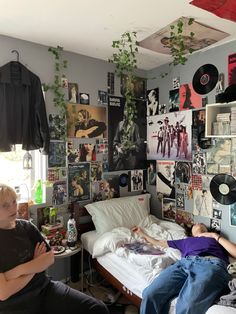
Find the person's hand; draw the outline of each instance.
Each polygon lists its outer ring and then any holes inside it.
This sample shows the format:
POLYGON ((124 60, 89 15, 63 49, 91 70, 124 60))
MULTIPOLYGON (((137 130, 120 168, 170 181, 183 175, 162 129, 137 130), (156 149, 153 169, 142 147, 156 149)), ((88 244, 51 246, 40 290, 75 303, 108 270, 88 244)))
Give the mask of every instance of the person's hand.
POLYGON ((34 252, 34 257, 33 257, 34 259, 45 253, 46 253, 46 244, 43 242, 39 243, 39 241, 36 245, 34 252))
POLYGON ((140 236, 144 236, 144 232, 143 231, 140 227, 136 226, 135 225, 132 229, 131 227, 131 231, 140 236))
POLYGON ((203 232, 205 233, 201 233, 196 236, 199 237, 206 237, 215 238, 213 239, 217 240, 219 236, 219 234, 212 232, 203 232))

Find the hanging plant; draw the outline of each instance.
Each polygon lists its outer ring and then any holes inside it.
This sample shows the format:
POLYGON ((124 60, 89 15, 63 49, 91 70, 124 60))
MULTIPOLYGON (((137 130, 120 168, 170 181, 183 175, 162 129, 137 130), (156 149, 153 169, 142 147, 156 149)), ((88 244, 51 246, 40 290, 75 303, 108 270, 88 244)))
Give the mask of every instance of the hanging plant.
POLYGON ((183 18, 179 18, 181 19, 178 19, 177 23, 171 25, 170 28, 170 32, 169 45, 171 53, 173 60, 170 64, 175 66, 179 64, 184 65, 187 61, 188 60, 186 55, 188 54, 192 54, 194 51, 190 44, 194 39, 194 32, 190 31, 191 32, 187 33, 186 34, 185 25, 189 26, 193 24, 194 20, 194 18, 190 18, 187 20, 187 24, 185 24, 185 20, 183 18))
POLYGON ((50 47, 49 46, 48 51, 52 53, 53 56, 55 61, 54 66, 54 80, 52 84, 43 84, 44 91, 46 92, 49 90, 53 91, 54 96, 53 100, 55 107, 57 107, 62 115, 64 116, 66 113, 66 103, 65 95, 62 84, 62 78, 65 78, 65 75, 61 72, 63 72, 63 69, 67 68, 67 60, 63 60, 61 54, 63 50, 63 47, 57 46, 56 48, 54 47, 50 47))
POLYGON ((124 93, 126 104, 125 104, 128 116, 129 123, 135 118, 137 113, 136 106, 134 98, 134 82, 136 78, 134 72, 137 67, 137 61, 136 56, 138 52, 136 37, 136 32, 126 32, 121 35, 121 40, 116 40, 112 42, 112 47, 116 49, 117 52, 113 53, 112 58, 108 61, 114 63, 116 67, 115 72, 118 77, 125 78, 126 84, 125 93, 124 93))

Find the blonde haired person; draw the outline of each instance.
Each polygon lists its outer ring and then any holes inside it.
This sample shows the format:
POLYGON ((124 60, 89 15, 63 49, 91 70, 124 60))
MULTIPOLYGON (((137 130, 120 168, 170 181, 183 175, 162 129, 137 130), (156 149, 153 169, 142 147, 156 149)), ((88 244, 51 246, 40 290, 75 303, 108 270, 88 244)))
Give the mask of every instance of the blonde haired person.
POLYGON ((0 183, 0 284, 0 314, 46 314, 53 313, 62 314, 82 313, 91 314, 95 313, 100 314, 109 314, 106 306, 101 302, 78 291, 74 290, 62 283, 52 281, 45 275, 45 270, 54 263, 54 255, 50 248, 45 242, 37 227, 27 220, 16 219, 17 209, 16 194, 13 188, 0 183))

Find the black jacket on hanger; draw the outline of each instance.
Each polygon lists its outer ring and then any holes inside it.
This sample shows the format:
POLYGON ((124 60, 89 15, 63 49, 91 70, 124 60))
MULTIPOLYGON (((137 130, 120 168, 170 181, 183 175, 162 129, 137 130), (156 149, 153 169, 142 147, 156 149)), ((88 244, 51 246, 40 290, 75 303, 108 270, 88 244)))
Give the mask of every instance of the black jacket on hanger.
POLYGON ((22 149, 27 150, 33 150, 42 148, 42 153, 48 155, 50 138, 46 110, 41 84, 39 77, 30 71, 20 63, 15 61, 11 61, 0 68, 0 151, 10 151, 13 144, 22 144, 22 149))

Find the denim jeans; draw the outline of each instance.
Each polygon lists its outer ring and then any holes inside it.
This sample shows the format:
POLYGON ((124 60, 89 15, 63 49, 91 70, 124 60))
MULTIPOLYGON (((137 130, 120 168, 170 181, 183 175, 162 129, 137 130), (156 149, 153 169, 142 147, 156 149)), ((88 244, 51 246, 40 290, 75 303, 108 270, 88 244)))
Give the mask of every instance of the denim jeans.
POLYGON ((221 294, 228 290, 228 283, 231 278, 227 271, 226 264, 225 262, 218 258, 193 256, 187 256, 189 257, 183 258, 160 273, 160 274, 143 292, 140 314, 168 314, 171 300, 178 296, 176 307, 176 314, 204 314, 207 310, 221 294))

